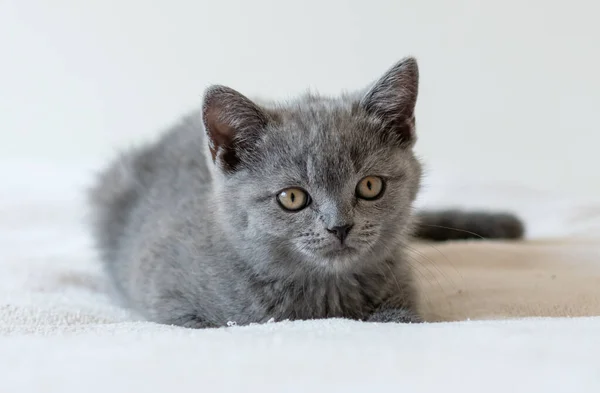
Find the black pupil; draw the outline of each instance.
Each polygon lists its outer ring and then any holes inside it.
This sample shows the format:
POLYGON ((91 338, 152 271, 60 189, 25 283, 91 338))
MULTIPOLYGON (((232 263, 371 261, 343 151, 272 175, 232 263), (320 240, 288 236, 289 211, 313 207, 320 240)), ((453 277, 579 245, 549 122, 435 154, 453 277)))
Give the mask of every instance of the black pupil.
POLYGON ((290 195, 291 202, 294 203, 296 198, 295 193, 292 192, 290 195))
POLYGON ((367 181, 367 185, 366 183, 368 189, 371 190, 372 190, 372 185, 371 181, 367 181))

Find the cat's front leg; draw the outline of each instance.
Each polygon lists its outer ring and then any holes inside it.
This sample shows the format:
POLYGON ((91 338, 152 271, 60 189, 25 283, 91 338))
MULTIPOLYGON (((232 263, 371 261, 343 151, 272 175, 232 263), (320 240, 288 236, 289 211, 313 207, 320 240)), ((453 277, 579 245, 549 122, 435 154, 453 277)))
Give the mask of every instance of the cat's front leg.
POLYGON ((381 322, 385 323, 389 322, 402 323, 419 323, 423 321, 419 314, 415 305, 414 294, 413 296, 408 289, 400 295, 397 294, 392 296, 382 303, 367 319, 368 322, 381 322))
POLYGON ((184 296, 182 292, 178 290, 163 290, 157 300, 153 301, 150 308, 152 321, 164 324, 196 329, 215 328, 220 326, 210 320, 197 309, 190 305, 189 297, 184 296))
POLYGON ((388 323, 392 322, 397 323, 419 323, 423 322, 420 316, 415 312, 409 308, 398 308, 382 307, 377 310, 367 318, 367 322, 373 322, 388 323))

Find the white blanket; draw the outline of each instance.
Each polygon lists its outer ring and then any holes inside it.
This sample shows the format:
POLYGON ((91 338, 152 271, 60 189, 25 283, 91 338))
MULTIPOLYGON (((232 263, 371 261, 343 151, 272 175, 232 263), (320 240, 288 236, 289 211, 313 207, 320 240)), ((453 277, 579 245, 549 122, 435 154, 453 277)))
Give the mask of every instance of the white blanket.
MULTIPOLYGON (((541 318, 433 323, 417 325, 371 324, 342 320, 287 322, 209 330, 191 330, 138 321, 107 298, 105 282, 83 224, 84 216, 81 189, 90 178, 87 169, 6 163, 0 171, 0 367, 0 393, 25 392, 161 392, 165 391, 268 392, 371 392, 382 391, 419 392, 600 392, 600 317, 562 318, 541 318)), ((554 196, 522 188, 443 185, 435 193, 432 186, 422 200, 434 205, 455 204, 513 208, 528 220, 530 238, 600 238, 600 210, 600 203, 554 196)))

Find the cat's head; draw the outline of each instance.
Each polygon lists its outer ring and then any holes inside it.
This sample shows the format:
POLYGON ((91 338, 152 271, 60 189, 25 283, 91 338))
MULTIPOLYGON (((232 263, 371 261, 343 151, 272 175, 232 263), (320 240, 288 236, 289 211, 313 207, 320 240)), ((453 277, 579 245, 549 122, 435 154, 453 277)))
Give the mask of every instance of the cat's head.
POLYGON ((213 171, 219 214, 233 247, 260 264, 276 265, 284 275, 286 270, 299 268, 340 270, 350 268, 390 254, 404 238, 411 214, 412 204, 419 187, 421 168, 412 151, 415 140, 415 123, 414 112, 418 89, 418 68, 415 59, 407 58, 396 64, 375 83, 363 92, 331 98, 309 94, 287 103, 260 105, 227 87, 213 85, 204 95, 203 118, 209 146, 209 158, 213 171))

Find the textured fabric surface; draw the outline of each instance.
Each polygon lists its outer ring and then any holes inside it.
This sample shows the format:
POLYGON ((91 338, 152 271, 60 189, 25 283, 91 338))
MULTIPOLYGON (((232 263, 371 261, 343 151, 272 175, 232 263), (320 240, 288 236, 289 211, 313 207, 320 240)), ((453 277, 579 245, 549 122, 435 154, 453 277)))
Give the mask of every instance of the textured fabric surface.
POLYGON ((522 188, 441 182, 428 188, 421 201, 434 206, 487 206, 509 208, 526 217, 529 228, 528 240, 519 243, 473 242, 442 244, 414 244, 411 258, 422 293, 422 308, 429 321, 446 321, 419 325, 372 324, 341 320, 287 322, 199 331, 142 322, 111 300, 83 223, 85 216, 80 192, 90 175, 83 168, 11 163, 3 166, 0 199, 0 392, 158 392, 182 389, 189 391, 344 391, 469 392, 595 392, 600 391, 600 316, 600 273, 600 203, 551 195, 522 188))

